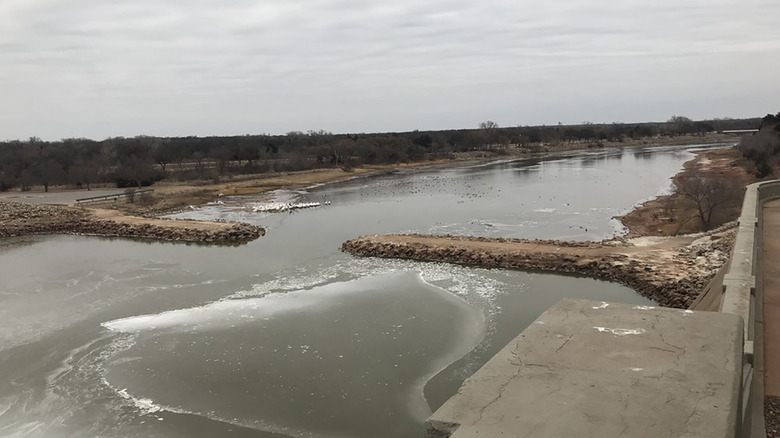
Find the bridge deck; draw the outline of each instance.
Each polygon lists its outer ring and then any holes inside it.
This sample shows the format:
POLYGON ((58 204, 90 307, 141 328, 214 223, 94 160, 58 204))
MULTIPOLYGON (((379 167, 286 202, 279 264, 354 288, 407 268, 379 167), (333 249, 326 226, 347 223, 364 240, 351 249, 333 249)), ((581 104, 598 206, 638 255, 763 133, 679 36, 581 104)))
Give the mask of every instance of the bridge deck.
POLYGON ((428 419, 426 436, 430 438, 525 437, 665 437, 669 436, 702 437, 734 437, 737 429, 742 363, 742 320, 736 315, 712 312, 698 312, 573 300, 563 300, 549 310, 464 383, 460 391, 428 419))
POLYGON ((780 397, 780 198, 766 202, 763 206, 763 253, 761 259, 763 263, 761 272, 763 286, 764 322, 764 344, 765 394, 769 396, 780 397))

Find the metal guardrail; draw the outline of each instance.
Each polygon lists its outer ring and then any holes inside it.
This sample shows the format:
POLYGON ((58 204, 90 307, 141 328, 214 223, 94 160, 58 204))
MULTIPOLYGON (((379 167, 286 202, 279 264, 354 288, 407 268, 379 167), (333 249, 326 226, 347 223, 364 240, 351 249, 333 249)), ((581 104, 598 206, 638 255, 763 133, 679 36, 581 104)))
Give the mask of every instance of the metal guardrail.
POLYGON ((83 198, 76 199, 76 202, 80 204, 109 201, 111 200, 115 201, 123 197, 135 196, 147 193, 151 193, 154 192, 154 189, 143 189, 141 190, 135 190, 131 192, 124 192, 115 194, 105 195, 83 198))
POLYGON ((742 135, 755 133, 759 131, 759 129, 737 129, 733 130, 723 130, 719 133, 726 134, 742 135))
POLYGON ((763 373, 754 373, 755 369, 763 370, 763 364, 755 362, 757 356, 759 361, 763 360, 762 329, 762 291, 757 286, 757 277, 760 267, 759 243, 762 237, 762 205, 767 200, 780 197, 780 180, 751 184, 746 188, 734 248, 727 272, 723 281, 723 299, 719 311, 741 316, 744 321, 743 377, 741 403, 737 437, 766 437, 763 421, 763 373), (754 343, 758 333, 759 343, 754 343))

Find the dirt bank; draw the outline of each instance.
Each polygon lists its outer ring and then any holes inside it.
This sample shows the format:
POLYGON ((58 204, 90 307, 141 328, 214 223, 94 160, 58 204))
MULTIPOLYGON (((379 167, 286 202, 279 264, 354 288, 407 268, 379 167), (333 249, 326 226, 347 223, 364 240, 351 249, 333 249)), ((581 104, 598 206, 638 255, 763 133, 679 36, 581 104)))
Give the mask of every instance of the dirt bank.
POLYGON ((622 283, 665 307, 688 308, 727 259, 734 238, 734 226, 733 224, 706 234, 664 238, 651 237, 599 242, 577 242, 448 236, 402 235, 365 236, 342 243, 342 250, 354 255, 387 258, 398 258, 432 262, 442 262, 490 268, 503 268, 578 274, 622 283))
POLYGON ((142 199, 132 204, 126 203, 117 204, 116 208, 137 216, 145 216, 156 215, 178 211, 191 205, 201 205, 214 200, 221 196, 234 196, 257 195, 280 189, 292 190, 306 188, 318 185, 374 176, 409 169, 439 166, 450 164, 474 161, 474 157, 461 157, 456 159, 418 162, 405 164, 366 166, 345 171, 339 168, 316 169, 304 171, 237 176, 227 181, 192 181, 182 182, 164 181, 154 185, 154 194, 146 202, 142 199))
POLYGON ((33 205, 10 202, 0 202, 0 238, 29 235, 48 234, 75 234, 155 240, 162 241, 214 244, 241 244, 255 239, 265 234, 265 230, 261 227, 238 223, 170 220, 131 217, 112 210, 93 210, 73 207, 46 205, 33 205))
MULTIPOLYGON (((680 200, 673 195, 659 197, 640 206, 628 214, 620 218, 630 231, 627 237, 603 242, 579 242, 443 236, 405 235, 367 236, 345 242, 342 246, 343 251, 360 256, 398 258, 486 267, 545 271, 578 274, 622 283, 666 307, 688 308, 708 285, 728 259, 733 244, 734 224, 730 223, 705 234, 676 235, 687 230, 675 221, 674 206, 680 200)), ((728 179, 744 185, 751 181, 750 173, 738 165, 740 154, 732 147, 699 152, 694 159, 686 163, 682 172, 674 179, 695 174, 728 179)), ((738 209, 733 212, 734 219, 739 214, 738 209)))
MULTIPOLYGON (((627 214, 618 218, 628 229, 627 237, 652 236, 667 236, 696 231, 699 223, 695 221, 684 222, 677 212, 682 200, 680 195, 670 194, 657 197, 640 205, 627 214)), ((755 177, 739 164, 742 158, 741 153, 735 148, 730 147, 698 152, 694 158, 684 164, 682 171, 673 177, 673 182, 695 175, 718 179, 727 179, 745 186, 755 181, 755 177)), ((735 221, 739 214, 739 203, 736 203, 729 211, 725 211, 722 217, 724 221, 735 221)))
POLYGON ((142 202, 132 204, 120 203, 115 207, 136 216, 147 216, 176 211, 191 205, 200 205, 212 201, 219 196, 256 195, 279 189, 297 189, 349 179, 373 176, 385 173, 409 169, 451 165, 466 162, 488 162, 500 159, 518 159, 532 157, 546 157, 578 151, 653 146, 697 144, 726 142, 734 143, 734 137, 722 134, 708 134, 671 137, 652 137, 637 139, 626 139, 621 142, 593 141, 569 141, 552 144, 539 145, 539 152, 531 154, 529 149, 515 144, 493 150, 473 151, 452 153, 451 158, 404 163, 377 165, 363 165, 353 168, 346 172, 340 168, 325 168, 302 171, 274 173, 220 176, 217 180, 197 180, 180 182, 167 180, 154 184, 155 194, 142 202))

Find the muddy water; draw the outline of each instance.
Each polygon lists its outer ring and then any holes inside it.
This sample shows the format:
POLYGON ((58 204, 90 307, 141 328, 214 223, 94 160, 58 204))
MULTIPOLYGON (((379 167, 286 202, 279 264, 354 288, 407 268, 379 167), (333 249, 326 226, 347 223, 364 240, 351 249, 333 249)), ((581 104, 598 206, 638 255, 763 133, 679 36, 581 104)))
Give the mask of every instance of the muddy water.
POLYGON ((667 188, 669 179, 692 154, 676 147, 645 151, 603 152, 545 161, 525 161, 388 175, 295 192, 275 192, 273 201, 329 202, 321 207, 287 213, 254 213, 251 207, 271 198, 225 198, 219 203, 178 215, 184 217, 236 219, 268 226, 268 236, 239 248, 216 248, 67 236, 19 239, 0 245, 0 436, 119 436, 374 437, 421 436, 424 418, 457 390, 459 384, 543 311, 564 296, 642 304, 648 302, 621 285, 574 277, 386 260, 356 259, 337 250, 342 241, 364 233, 415 232, 598 240, 622 231, 612 217, 667 188))

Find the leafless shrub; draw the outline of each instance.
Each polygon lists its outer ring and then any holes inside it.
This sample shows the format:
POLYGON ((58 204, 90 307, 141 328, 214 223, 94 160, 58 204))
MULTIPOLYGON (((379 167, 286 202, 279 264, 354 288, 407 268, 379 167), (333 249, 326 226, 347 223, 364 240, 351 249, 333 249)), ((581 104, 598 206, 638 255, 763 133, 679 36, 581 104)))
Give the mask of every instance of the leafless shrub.
POLYGON ((154 204, 156 200, 155 196, 153 194, 149 192, 145 192, 140 195, 137 203, 143 206, 150 206, 154 204))
POLYGON ((135 202, 136 194, 136 189, 132 188, 127 188, 124 192, 125 195, 129 203, 131 203, 131 204, 135 202))
POLYGON ((729 213, 738 208, 742 198, 743 190, 738 184, 728 179, 696 175, 681 178, 676 182, 675 193, 682 200, 678 213, 678 219, 681 226, 691 220, 698 220, 703 230, 708 230, 727 220, 729 213))

